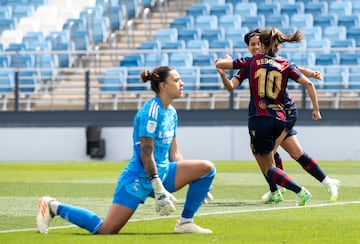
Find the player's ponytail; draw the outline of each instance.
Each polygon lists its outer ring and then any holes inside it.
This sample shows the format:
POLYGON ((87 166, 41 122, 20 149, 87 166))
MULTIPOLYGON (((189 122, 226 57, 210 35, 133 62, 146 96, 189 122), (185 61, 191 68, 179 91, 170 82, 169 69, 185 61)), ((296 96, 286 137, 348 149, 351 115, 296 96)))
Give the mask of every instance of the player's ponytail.
POLYGON ((268 29, 262 30, 259 38, 261 43, 264 44, 265 48, 265 52, 267 55, 274 56, 278 52, 279 48, 280 45, 285 42, 293 42, 291 43, 298 42, 302 42, 303 40, 303 34, 298 30, 293 34, 283 34, 280 30, 276 28, 271 28, 273 29, 268 29))
POLYGON ((151 89, 157 94, 160 92, 159 85, 161 82, 165 82, 168 76, 169 71, 173 70, 175 68, 168 66, 161 66, 154 69, 153 72, 147 69, 143 70, 140 75, 141 79, 144 83, 148 81, 149 79, 151 82, 151 89))

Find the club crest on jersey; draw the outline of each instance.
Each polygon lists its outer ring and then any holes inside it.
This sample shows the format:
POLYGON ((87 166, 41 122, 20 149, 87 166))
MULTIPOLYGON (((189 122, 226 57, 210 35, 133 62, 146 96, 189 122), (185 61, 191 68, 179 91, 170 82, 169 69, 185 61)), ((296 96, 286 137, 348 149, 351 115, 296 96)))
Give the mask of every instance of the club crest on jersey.
POLYGON ((150 133, 154 133, 156 129, 157 123, 158 122, 154 121, 149 120, 147 124, 147 131, 150 133))
POLYGON ((266 109, 267 107, 266 103, 262 100, 260 101, 259 101, 258 105, 260 109, 266 109))

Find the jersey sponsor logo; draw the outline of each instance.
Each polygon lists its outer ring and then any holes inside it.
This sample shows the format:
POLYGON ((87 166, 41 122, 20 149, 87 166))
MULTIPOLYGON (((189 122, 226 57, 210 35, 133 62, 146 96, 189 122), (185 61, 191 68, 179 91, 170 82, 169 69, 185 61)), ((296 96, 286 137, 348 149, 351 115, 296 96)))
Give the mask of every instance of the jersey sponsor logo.
POLYGON ((158 122, 154 121, 149 120, 147 123, 147 131, 150 133, 154 133, 156 129, 157 123, 158 122))

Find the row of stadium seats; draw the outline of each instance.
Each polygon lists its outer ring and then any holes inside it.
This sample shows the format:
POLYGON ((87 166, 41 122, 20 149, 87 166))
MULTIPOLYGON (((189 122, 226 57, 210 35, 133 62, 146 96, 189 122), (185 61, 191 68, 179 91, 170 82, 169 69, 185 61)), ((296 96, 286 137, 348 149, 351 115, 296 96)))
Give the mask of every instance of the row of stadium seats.
POLYGON ((290 17, 286 14, 265 16, 261 14, 254 16, 243 16, 236 13, 234 14, 226 14, 218 16, 214 15, 207 15, 207 14, 195 16, 188 15, 184 16, 175 17, 170 26, 174 28, 181 29, 198 28, 202 29, 231 28, 239 28, 243 27, 254 28, 275 27, 282 28, 294 27, 298 28, 321 27, 323 28, 328 27, 338 27, 347 28, 360 27, 360 14, 337 16, 336 14, 324 15, 296 14, 290 17))
POLYGON ((356 0, 333 1, 270 1, 263 0, 251 1, 212 1, 204 0, 199 3, 193 4, 187 11, 188 15, 210 14, 215 15, 224 13, 229 14, 237 13, 243 16, 255 16, 262 13, 264 16, 272 15, 288 14, 290 16, 294 14, 302 14, 307 13, 315 15, 322 14, 330 14, 347 15, 360 13, 360 6, 356 0))
MULTIPOLYGON (((102 84, 101 90, 105 92, 114 93, 122 91, 147 90, 149 87, 140 81, 139 76, 140 72, 147 67, 142 66, 137 68, 129 67, 114 67, 108 68, 100 79, 100 84, 102 84)), ((349 67, 342 67, 339 66, 335 67, 317 67, 318 70, 325 75, 322 81, 313 80, 318 89, 333 90, 337 90, 348 89, 356 91, 360 91, 360 68, 355 66, 349 67)), ((184 86, 184 91, 214 91, 223 89, 223 84, 215 69, 211 67, 181 67, 177 68, 185 85, 184 86)), ((297 89, 301 86, 294 82, 289 82, 289 89, 297 89)))

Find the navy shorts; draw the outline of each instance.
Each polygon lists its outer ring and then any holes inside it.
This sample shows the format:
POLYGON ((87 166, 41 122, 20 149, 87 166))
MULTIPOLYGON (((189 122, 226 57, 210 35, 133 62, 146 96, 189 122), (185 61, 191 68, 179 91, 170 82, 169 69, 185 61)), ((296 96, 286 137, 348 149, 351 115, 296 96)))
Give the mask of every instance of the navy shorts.
POLYGON ((297 134, 297 132, 294 128, 295 124, 297 120, 297 110, 295 109, 290 109, 285 111, 286 113, 286 130, 287 134, 285 138, 287 138, 289 137, 297 134))
POLYGON ((248 126, 250 137, 251 145, 251 149, 253 154, 262 156, 268 154, 274 149, 275 143, 276 138, 280 136, 282 132, 285 128, 285 122, 280 121, 275 119, 271 117, 259 116, 261 117, 250 118, 248 126))

